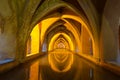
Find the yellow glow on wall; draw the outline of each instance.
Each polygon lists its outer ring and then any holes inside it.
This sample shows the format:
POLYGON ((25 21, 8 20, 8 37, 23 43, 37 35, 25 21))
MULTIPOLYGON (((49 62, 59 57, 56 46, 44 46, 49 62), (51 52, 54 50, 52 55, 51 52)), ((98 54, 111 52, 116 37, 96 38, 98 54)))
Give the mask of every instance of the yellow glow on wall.
MULTIPOLYGON (((99 48, 95 47, 95 46, 93 34, 92 34, 90 26, 87 25, 87 21, 86 23, 85 21, 82 17, 74 15, 65 14, 61 16, 62 19, 69 18, 67 19, 72 19, 76 21, 77 21, 82 24, 82 27, 85 27, 89 34, 92 40, 93 46, 93 53, 95 53, 99 50, 96 50, 99 48)), ((95 33, 95 29, 94 32, 92 33, 95 33)), ((80 47, 82 46, 78 46, 80 47)), ((81 49, 82 49, 83 48, 81 48, 81 49)))
MULTIPOLYGON (((94 43, 94 37, 92 36, 95 36, 91 33, 93 32, 94 34, 95 32, 95 30, 91 32, 91 28, 87 23, 85 19, 82 17, 77 15, 65 13, 64 15, 54 15, 54 14, 50 17, 45 19, 42 21, 40 22, 42 23, 41 30, 41 44, 43 44, 43 41, 45 37, 45 32, 46 34, 47 30, 52 24, 61 19, 62 20, 66 22, 64 25, 68 30, 72 32, 75 38, 76 43, 77 47, 76 45, 77 49, 76 47, 76 52, 80 53, 82 48, 81 47, 81 40, 78 33, 74 27, 74 25, 71 25, 73 24, 66 19, 66 18, 74 20, 80 23, 80 25, 81 23, 83 28, 84 26, 87 30, 89 34, 92 39, 93 43, 93 48, 95 46, 94 43)), ((95 47, 93 53, 96 49, 96 47, 95 47)))
POLYGON ((44 40, 45 33, 50 26, 51 25, 59 19, 58 17, 53 17, 55 18, 50 18, 46 19, 41 22, 42 25, 41 30, 41 43, 43 43, 43 38, 44 40))
MULTIPOLYGON (((79 34, 78 34, 73 25, 68 22, 68 21, 64 19, 64 22, 65 20, 66 24, 64 24, 68 30, 72 32, 75 38, 77 45, 78 47, 79 45, 77 52, 80 52, 81 48, 81 42, 79 34)), ((79 25, 78 27, 80 27, 79 25)))
POLYGON ((68 46, 70 46, 68 42, 69 41, 67 41, 63 38, 58 38, 54 43, 54 49, 61 48, 70 49, 70 47, 68 46))
POLYGON ((54 43, 57 38, 61 35, 63 35, 69 43, 70 49, 72 51, 76 50, 74 49, 74 45, 71 39, 67 34, 63 33, 57 33, 57 34, 53 36, 49 44, 48 51, 50 51, 54 49, 54 43))
POLYGON ((34 54, 39 53, 39 27, 40 26, 36 25, 31 33, 31 53, 34 54))
POLYGON ((66 45, 62 42, 61 42, 55 45, 57 46, 54 47, 59 48, 66 48, 66 45))
POLYGON ((81 17, 73 15, 65 14, 60 17, 63 19, 65 18, 72 19, 79 22, 80 23, 86 28, 92 39, 94 42, 93 36, 90 30, 91 30, 89 26, 87 26, 87 22, 86 24, 81 17))

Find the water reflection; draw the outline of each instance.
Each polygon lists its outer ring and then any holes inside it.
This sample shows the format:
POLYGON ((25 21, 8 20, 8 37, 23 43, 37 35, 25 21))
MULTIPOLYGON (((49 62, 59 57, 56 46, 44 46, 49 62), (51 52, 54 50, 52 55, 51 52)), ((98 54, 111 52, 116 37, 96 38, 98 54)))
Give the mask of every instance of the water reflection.
POLYGON ((53 70, 57 72, 64 72, 68 71, 71 67, 71 66, 73 63, 73 53, 69 51, 65 51, 62 49, 58 49, 54 51, 49 53, 48 56, 48 61, 52 69, 53 70))
POLYGON ((49 55, 44 56, 37 60, 36 61, 23 64, 21 64, 21 65, 6 73, 2 74, 0 74, 0 80, 107 80, 105 79, 112 80, 120 80, 120 76, 118 76, 102 68, 95 65, 90 62, 85 60, 74 54, 69 53, 64 55, 60 54, 49 53, 49 55), (58 70, 59 71, 57 71, 53 69, 54 67, 58 70), (64 71, 67 67, 68 69, 69 70, 64 71), (55 65, 54 66, 52 69, 51 65, 55 65), (68 66, 69 66, 71 67, 68 68, 68 66), (73 59, 72 61, 70 60, 73 59), (59 65, 61 64, 62 66, 59 65), (58 65, 60 66, 57 66, 58 65))
POLYGON ((40 80, 38 79, 39 77, 39 62, 35 62, 30 68, 29 80, 40 80))

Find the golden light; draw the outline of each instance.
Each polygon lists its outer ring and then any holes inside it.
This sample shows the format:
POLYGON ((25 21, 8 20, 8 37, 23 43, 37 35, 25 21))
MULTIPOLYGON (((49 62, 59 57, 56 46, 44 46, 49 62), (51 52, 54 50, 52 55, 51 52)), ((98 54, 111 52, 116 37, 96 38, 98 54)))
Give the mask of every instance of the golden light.
MULTIPOLYGON (((37 24, 32 31, 30 35, 30 39, 31 38, 29 47, 31 48, 29 52, 30 52, 30 53, 26 55, 29 56, 37 53, 39 53, 39 28, 38 24, 37 24)), ((26 52, 28 53, 28 51, 26 52)), ((29 40, 28 39, 28 41, 29 41, 29 40)))
POLYGON ((70 22, 66 19, 71 19, 76 21, 80 23, 81 25, 82 23, 82 27, 85 27, 90 35, 92 39, 93 43, 94 42, 93 35, 92 35, 90 26, 87 25, 87 21, 86 23, 85 20, 81 17, 77 15, 71 14, 69 14, 65 13, 64 15, 60 15, 56 13, 56 14, 51 15, 52 17, 47 18, 41 21, 42 26, 41 27, 41 33, 40 40, 41 38, 40 42, 41 40, 41 44, 43 44, 43 40, 44 40, 46 34, 45 33, 47 32, 48 28, 50 28, 52 24, 56 22, 61 19, 62 20, 66 22, 64 25, 70 32, 71 30, 71 32, 75 38, 76 45, 77 49, 78 47, 77 52, 80 53, 82 48, 81 47, 81 40, 79 34, 71 23, 72 22, 70 22))
MULTIPOLYGON (((68 34, 62 33, 58 33, 53 36, 48 46, 48 51, 50 51, 56 48, 58 47, 56 46, 60 43, 56 42, 56 41, 58 37, 62 34, 67 41, 65 42, 64 43, 64 47, 71 50, 72 51, 79 53, 83 51, 80 50, 82 50, 81 39, 80 35, 77 31, 72 23, 68 20, 66 19, 71 19, 76 21, 80 23, 81 24, 83 25, 78 27, 82 27, 86 28, 86 29, 90 36, 92 40, 94 49, 93 52, 95 52, 95 48, 93 36, 91 32, 91 30, 89 26, 84 22, 82 18, 76 15, 69 14, 65 14, 63 15, 56 15, 54 16, 53 14, 53 17, 50 17, 45 19, 40 22, 41 24, 40 31, 41 29, 40 33, 40 37, 39 35, 38 30, 40 29, 36 29, 36 27, 34 28, 31 34, 32 38, 31 47, 31 53, 39 53, 39 40, 41 43, 42 44, 43 44, 47 31, 51 26, 53 24, 59 20, 61 19, 62 20, 66 23, 64 24, 63 24, 66 28, 66 29, 72 33, 75 39, 74 40, 75 41, 72 41, 73 39, 73 36, 71 40, 71 36, 66 35, 68 34), (40 38, 40 40, 38 39, 40 38)), ((37 24, 36 26, 38 26, 37 24)))
POLYGON ((48 51, 50 51, 54 49, 54 43, 57 38, 61 35, 63 35, 66 39, 67 40, 68 40, 70 46, 70 50, 73 51, 75 50, 74 47, 73 41, 71 40, 70 36, 66 35, 68 34, 62 33, 57 33, 57 34, 53 36, 50 42, 48 47, 48 51))
POLYGON ((61 38, 61 36, 59 37, 58 38, 54 43, 54 49, 62 48, 67 49, 71 50, 70 49, 70 46, 67 40, 62 36, 61 38))
POLYGON ((87 23, 84 22, 83 19, 78 16, 66 14, 64 14, 64 16, 63 14, 61 18, 64 19, 65 18, 72 19, 79 22, 80 23, 86 28, 92 39, 92 41, 93 39, 94 41, 93 36, 90 30, 91 30, 89 26, 88 27, 87 23))
POLYGON ((48 61, 51 67, 51 69, 57 72, 68 72, 66 71, 70 70, 71 67, 73 63, 73 59, 74 60, 72 52, 68 51, 65 49, 57 49, 52 52, 48 54, 48 61))
POLYGON ((41 27, 41 42, 42 44, 45 36, 45 32, 46 34, 47 30, 50 26, 51 25, 58 20, 59 20, 59 17, 55 17, 53 18, 49 18, 42 21, 41 22, 42 26, 41 27))
POLYGON ((35 63, 30 67, 30 71, 29 80, 39 80, 38 75, 39 77, 39 61, 35 63))

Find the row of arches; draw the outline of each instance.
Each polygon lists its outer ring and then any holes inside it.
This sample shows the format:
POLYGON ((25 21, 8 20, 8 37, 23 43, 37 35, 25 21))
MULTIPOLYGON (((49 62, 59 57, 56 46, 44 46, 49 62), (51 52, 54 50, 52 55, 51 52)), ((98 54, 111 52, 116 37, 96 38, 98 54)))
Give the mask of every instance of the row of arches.
MULTIPOLYGON (((76 4, 70 4, 73 2, 70 0, 69 1, 63 0, 48 0, 42 1, 44 0, 26 1, 16 1, 12 0, 10 3, 11 12, 13 12, 14 13, 12 18, 10 19, 15 21, 14 22, 14 26, 13 24, 8 24, 14 27, 15 25, 15 32, 17 33, 12 36, 16 37, 14 39, 15 41, 13 51, 9 49, 10 55, 14 55, 14 60, 16 60, 23 63, 26 58, 36 54, 36 53, 41 54, 44 52, 50 51, 57 48, 66 48, 79 54, 80 55, 84 56, 84 54, 90 55, 90 57, 91 57, 97 61, 101 61, 114 60, 118 59, 119 62, 119 58, 117 55, 119 54, 119 50, 113 49, 117 51, 118 52, 108 54, 112 49, 114 47, 108 48, 106 48, 107 44, 111 42, 114 44, 114 39, 113 41, 114 36, 112 36, 112 40, 111 41, 107 41, 106 37, 108 36, 105 36, 110 34, 106 31, 112 32, 110 33, 113 34, 111 28, 107 25, 106 26, 101 28, 100 22, 103 22, 103 25, 108 23, 107 22, 107 20, 100 20, 99 15, 96 10, 94 5, 93 5, 92 1, 76 0, 74 0, 76 4), (61 39, 60 35, 61 36, 63 37, 61 39)), ((8 35, 11 32, 11 35, 13 31, 12 30, 10 31, 4 35, 8 35)), ((112 46, 112 43, 108 45, 112 46)), ((6 39, 10 37, 5 37, 6 39)), ((7 48, 5 48, 6 50, 7 52, 7 48)), ((5 30, 7 30, 6 27, 5 30)))
MULTIPOLYGON (((86 55, 87 53, 88 52, 84 52, 85 46, 82 45, 84 45, 91 46, 86 49, 90 52, 91 50, 92 54, 92 58, 93 57, 96 59, 100 59, 98 44, 99 46, 98 35, 99 30, 98 32, 97 30, 97 18, 95 10, 91 2, 92 1, 86 1, 86 2, 83 0, 80 1, 78 0, 77 3, 80 7, 79 9, 74 5, 70 4, 65 1, 59 0, 46 0, 44 1, 34 1, 36 2, 30 1, 26 2, 26 1, 21 2, 21 1, 12 2, 11 5, 13 11, 16 11, 17 19, 18 28, 17 33, 17 51, 15 59, 21 62, 24 62, 28 56, 33 54, 40 53, 40 55, 44 52, 51 50, 51 46, 49 45, 54 45, 51 42, 57 34, 57 32, 61 34, 62 31, 62 35, 64 37, 65 43, 66 46, 70 46, 66 48, 68 48, 73 51, 79 54, 85 53, 86 55), (39 27, 37 31, 37 38, 35 39, 33 39, 36 35, 34 35, 34 28, 36 28, 35 25, 38 25, 39 27), (57 29, 55 30, 53 29, 57 28, 62 28, 59 26, 63 26, 65 27, 64 30, 57 29), (82 35, 86 36, 87 37, 91 38, 84 41, 84 40, 82 35), (87 3, 89 9, 87 11, 85 7, 85 5, 87 3), (17 6, 15 9, 13 4, 17 4, 17 6), (28 3, 26 4, 20 5, 23 3, 28 3), (84 35, 84 34, 88 33, 88 35, 84 35), (85 30, 88 32, 83 32, 85 30), (90 42, 90 44, 88 43, 85 42, 90 42), (66 34, 63 35, 63 32, 64 33, 66 34), (24 9, 22 8, 27 7, 24 9), (68 37, 64 36, 67 35, 68 37), (86 13, 88 12, 89 14, 86 13), (90 48, 92 49, 89 49, 88 48, 90 48)), ((54 49, 55 47, 52 46, 54 49)))
MULTIPOLYGON (((94 44, 93 39, 89 32, 83 24, 81 25, 82 24, 78 21, 77 20, 78 17, 75 17, 75 20, 73 14, 72 16, 71 14, 72 17, 73 15, 73 18, 63 19, 64 20, 59 19, 59 16, 55 18, 47 18, 47 19, 42 21, 38 24, 36 24, 40 27, 37 29, 41 30, 37 33, 41 36, 38 36, 40 42, 37 44, 39 45, 41 49, 40 49, 38 49, 38 52, 44 51, 42 52, 45 52, 51 51, 57 48, 64 48, 69 49, 69 50, 74 52, 80 54, 80 53, 89 54, 93 56, 93 46, 94 44), (40 43, 42 44, 39 44, 40 43)), ((28 41, 29 43, 29 40, 28 41)))

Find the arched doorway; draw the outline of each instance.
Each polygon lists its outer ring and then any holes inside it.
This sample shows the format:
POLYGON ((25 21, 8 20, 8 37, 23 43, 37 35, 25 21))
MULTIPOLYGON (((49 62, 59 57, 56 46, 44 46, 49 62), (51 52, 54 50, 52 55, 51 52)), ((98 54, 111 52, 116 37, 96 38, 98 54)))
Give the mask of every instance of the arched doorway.
POLYGON ((27 41, 27 48, 26 55, 28 56, 33 55, 39 53, 39 46, 40 40, 39 39, 40 33, 39 35, 40 31, 39 33, 40 29, 39 31, 39 25, 37 24, 33 29, 27 41))

